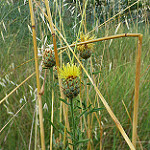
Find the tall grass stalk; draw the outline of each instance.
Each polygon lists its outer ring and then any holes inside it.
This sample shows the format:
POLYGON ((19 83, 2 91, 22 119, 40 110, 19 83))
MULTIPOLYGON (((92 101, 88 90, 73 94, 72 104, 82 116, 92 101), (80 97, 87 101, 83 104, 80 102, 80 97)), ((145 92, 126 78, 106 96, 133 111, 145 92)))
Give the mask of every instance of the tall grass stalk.
POLYGON ((72 130, 73 136, 72 140, 73 138, 72 143, 73 141, 73 150, 76 150, 76 134, 75 136, 76 130, 75 120, 74 113, 74 108, 73 99, 70 99, 70 103, 71 113, 71 117, 73 129, 72 130))
MULTIPOLYGON (((125 104, 123 100, 122 101, 122 102, 125 108, 127 114, 132 125, 133 127, 133 122, 131 117, 125 104)), ((141 150, 143 150, 143 147, 139 138, 138 135, 137 136, 141 150)))
MULTIPOLYGON (((34 16, 33 7, 32 0, 29 0, 29 4, 31 19, 32 27, 33 37, 34 53, 35 61, 36 77, 37 87, 37 91, 38 101, 37 106, 39 106, 39 114, 40 124, 40 128, 41 142, 42 150, 45 150, 45 144, 44 133, 43 118, 42 103, 42 101, 40 93, 40 87, 39 72, 38 58, 37 45, 36 37, 35 24, 34 16)), ((35 126, 37 126, 37 125, 35 122, 35 126)), ((35 140, 35 145, 37 144, 35 140)), ((38 127, 36 127, 34 127, 36 128, 38 127)))
MULTIPOLYGON (((52 104, 51 109, 51 122, 53 123, 54 109, 53 110, 54 102, 54 90, 53 87, 51 93, 52 91, 52 102, 51 106, 52 104)), ((53 127, 51 124, 50 133, 50 150, 52 150, 52 145, 53 141, 52 143, 53 131, 53 127)), ((54 79, 53 70, 51 72, 52 80, 54 83, 54 79)))
POLYGON ((137 53, 136 58, 136 72, 135 87, 135 94, 134 105, 133 120, 133 127, 132 140, 133 144, 135 147, 136 148, 137 131, 137 127, 138 115, 138 111, 139 91, 140 75, 141 58, 142 40, 143 36, 143 35, 140 34, 138 37, 138 49, 136 53, 137 53))

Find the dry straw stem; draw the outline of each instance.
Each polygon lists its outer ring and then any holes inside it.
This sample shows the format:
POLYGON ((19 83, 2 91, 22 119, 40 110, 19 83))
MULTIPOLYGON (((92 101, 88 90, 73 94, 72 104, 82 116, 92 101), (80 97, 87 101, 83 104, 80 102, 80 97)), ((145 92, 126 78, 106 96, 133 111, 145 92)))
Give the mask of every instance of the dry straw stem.
MULTIPOLYGON (((57 72, 59 75, 59 61, 57 49, 56 39, 54 30, 53 25, 54 25, 52 19, 50 11, 49 3, 48 0, 45 0, 45 3, 48 16, 43 12, 46 18, 49 22, 52 36, 53 36, 53 40, 54 48, 56 63, 57 68, 57 72)), ((67 110, 64 103, 60 102, 60 109, 62 105, 63 106, 63 110, 65 122, 66 128, 67 126, 68 131, 70 131, 69 123, 68 118, 68 116, 66 116, 67 110)), ((61 87, 62 87, 61 79, 59 78, 58 77, 59 86, 61 97, 62 98, 64 99, 64 95, 61 87)), ((68 137, 68 142, 71 143, 72 143, 71 139, 69 138, 68 137)), ((72 147, 68 147, 71 149, 72 150, 72 147)), ((61 135, 60 133, 60 137, 61 139, 61 135)), ((60 118, 61 120, 61 115, 60 118)))
POLYGON ((36 77, 37 87, 38 103, 39 107, 39 112, 40 126, 41 142, 42 150, 45 150, 45 146, 44 133, 43 118, 42 105, 42 101, 40 93, 40 88, 39 73, 38 58, 37 45, 36 36, 35 25, 34 16, 33 7, 32 0, 29 0, 30 13, 31 17, 32 28, 33 36, 34 53, 35 61, 36 77))
POLYGON ((35 74, 35 72, 33 73, 29 76, 22 82, 15 88, 7 95, 0 101, 0 105, 2 103, 13 93, 22 85, 35 74))
MULTIPOLYGON (((128 33, 124 34, 120 34, 107 37, 99 38, 87 41, 83 42, 77 43, 77 46, 85 44, 97 42, 107 40, 118 38, 125 37, 138 37, 142 34, 136 33, 128 33)), ((65 47, 58 48, 58 50, 62 50, 68 48, 68 46, 64 46, 65 47)), ((70 46, 69 44, 69 47, 75 47, 75 44, 71 44, 70 46)), ((58 32, 58 29, 57 30, 58 32)))
MULTIPOLYGON (((108 112, 115 123, 117 127, 126 141, 129 146, 131 150, 135 150, 135 148, 134 146, 125 132, 120 123, 114 114, 106 101, 98 89, 90 76, 84 67, 81 62, 76 55, 67 42, 57 28, 56 28, 58 33, 59 33, 62 38, 67 45, 65 48, 67 48, 68 47, 73 54, 77 60, 88 77, 95 89, 95 90, 103 103, 108 112)), ((138 47, 138 51, 140 51, 140 53, 139 53, 138 54, 137 62, 136 67, 137 65, 136 70, 136 84, 135 89, 137 93, 138 93, 139 89, 139 75, 138 76, 137 72, 139 73, 140 71, 140 63, 139 58, 140 60, 141 55, 139 54, 141 54, 142 40, 142 34, 134 33, 130 33, 132 34, 123 34, 111 36, 97 39, 88 41, 87 42, 83 42, 79 44, 78 45, 90 43, 95 42, 106 40, 118 38, 123 37, 138 37, 140 42, 139 41, 138 47)), ((137 118, 137 114, 134 113, 134 118, 136 117, 136 119, 133 120, 136 122, 132 124, 135 124, 133 125, 137 124, 137 118)), ((138 94, 135 97, 135 103, 137 107, 138 105, 137 106, 138 99, 138 94)), ((135 108, 135 109, 137 113, 138 107, 135 108)), ((133 128, 137 128, 137 126, 133 126, 133 128)), ((63 48, 65 47, 61 48, 59 49, 65 49, 63 48)), ((72 45, 72 47, 74 46, 76 45, 72 45)), ((133 136, 137 136, 135 135, 137 134, 133 135, 133 136)), ((136 137, 135 138, 136 140, 136 137)))
POLYGON ((136 72, 135 87, 135 94, 134 105, 133 120, 133 127, 132 138, 132 142, 136 149, 137 130, 137 127, 138 113, 139 93, 139 89, 140 77, 140 73, 141 57, 142 41, 143 35, 139 35, 138 38, 138 48, 136 60, 136 72))
POLYGON ((27 101, 14 115, 13 116, 2 128, 0 131, 0 134, 4 129, 16 116, 23 108, 27 103, 27 101))

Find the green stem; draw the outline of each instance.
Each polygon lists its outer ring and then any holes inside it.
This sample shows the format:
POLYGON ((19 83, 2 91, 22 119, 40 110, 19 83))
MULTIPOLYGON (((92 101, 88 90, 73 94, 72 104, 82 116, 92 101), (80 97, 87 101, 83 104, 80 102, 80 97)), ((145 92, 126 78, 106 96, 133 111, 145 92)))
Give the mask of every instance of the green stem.
POLYGON ((76 150, 75 140, 76 142, 75 137, 75 126, 74 113, 73 108, 74 110, 73 99, 70 99, 71 103, 71 113, 72 121, 73 131, 72 129, 73 135, 73 142, 72 140, 73 146, 73 150, 76 150))

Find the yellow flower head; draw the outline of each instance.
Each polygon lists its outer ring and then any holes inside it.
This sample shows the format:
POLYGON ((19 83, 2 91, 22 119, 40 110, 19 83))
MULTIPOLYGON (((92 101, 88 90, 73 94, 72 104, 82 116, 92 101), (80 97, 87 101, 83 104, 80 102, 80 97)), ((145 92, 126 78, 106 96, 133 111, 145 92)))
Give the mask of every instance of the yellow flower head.
MULTIPOLYGON (((93 49, 95 44, 91 43, 87 44, 85 44, 77 46, 77 49, 81 51, 88 49, 92 50, 93 49)), ((81 32, 79 42, 83 42, 94 39, 95 37, 96 36, 92 36, 90 37, 89 35, 85 35, 82 33, 81 32)))
POLYGON ((79 67, 76 66, 76 64, 73 64, 67 63, 66 67, 63 63, 63 67, 59 69, 59 74, 60 78, 62 78, 66 79, 70 77, 75 78, 80 76, 80 71, 79 67))

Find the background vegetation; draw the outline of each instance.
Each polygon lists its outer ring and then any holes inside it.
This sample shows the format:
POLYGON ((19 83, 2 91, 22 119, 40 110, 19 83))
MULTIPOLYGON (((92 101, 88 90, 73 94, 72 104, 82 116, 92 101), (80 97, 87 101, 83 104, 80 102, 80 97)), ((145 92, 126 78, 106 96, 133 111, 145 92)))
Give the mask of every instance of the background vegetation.
MULTIPOLYGON (((128 8, 131 5, 137 1, 122 0, 118 1, 113 0, 109 1, 89 0, 87 7, 85 24, 86 28, 82 28, 82 32, 90 32, 98 38, 111 35, 125 33, 142 33, 143 35, 141 66, 140 93, 139 98, 138 138, 137 145, 137 149, 142 149, 140 143, 144 150, 150 149, 150 108, 150 81, 149 83, 150 75, 149 71, 150 61, 150 30, 149 26, 150 20, 149 0, 143 0, 128 8), (125 8, 127 10, 122 12, 125 8)), ((137 38, 120 38, 101 42, 97 42, 91 58, 86 61, 82 60, 83 63, 95 82, 130 138, 132 137, 132 125, 126 110, 127 109, 132 119, 135 81, 135 52, 137 48, 137 38)), ((34 58, 31 26, 28 1, 14 0, 0 0, 0 30, 1 34, 0 39, 0 97, 1 100, 26 78, 35 71, 34 64, 34 58)), ((0 150, 19 150, 34 149, 34 132, 36 97, 36 80, 34 75, 0 105, 0 150), (15 117, 15 114, 25 103, 25 105, 15 117), (3 131, 3 126, 9 122, 3 131)), ((103 150, 115 149, 129 149, 126 143, 112 120, 108 114, 93 88, 89 83, 83 72, 83 77, 82 94, 81 98, 83 103, 84 109, 88 107, 87 98, 93 106, 103 108, 100 112, 96 112, 100 119, 102 130, 94 114, 89 114, 91 121, 90 125, 91 135, 91 140, 92 149, 98 150, 100 146, 100 139, 102 143, 103 150), (102 139, 100 137, 102 131, 102 139)), ((59 1, 50 2, 51 11, 54 23, 66 39, 70 45, 75 41, 77 36, 85 1, 73 1, 71 0, 59 1)), ((49 145, 51 109, 51 89, 53 88, 55 92, 54 107, 54 130, 53 137, 54 143, 53 148, 56 149, 63 141, 58 140, 59 134, 64 132, 64 121, 60 122, 60 106, 58 82, 56 79, 52 82, 51 72, 47 71, 47 76, 44 95, 42 100, 43 104, 43 111, 45 134, 45 139, 46 149, 49 149, 49 145)), ((39 63, 41 64, 43 49, 44 47, 52 44, 52 38, 49 30, 48 23, 38 6, 39 4, 44 12, 45 8, 43 1, 37 1, 34 4, 34 10, 36 18, 36 26, 38 47, 39 63)), ((82 138, 86 139, 87 135, 83 124, 83 129, 79 131, 82 138)), ((63 42, 57 34, 57 47, 65 46, 63 42)), ((62 55, 64 64, 69 61, 68 55, 65 51, 62 55)), ((44 71, 40 68, 40 80, 43 81, 44 71)), ((86 149, 88 143, 80 144, 80 149, 86 149)), ((74 101, 78 107, 80 98, 78 96, 74 101)), ((38 149, 40 149, 40 136, 38 132, 38 149)), ((76 115, 80 115, 80 109, 76 107, 76 115)), ((88 124, 88 116, 85 115, 88 124)))

